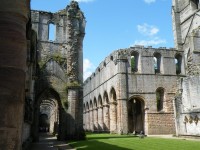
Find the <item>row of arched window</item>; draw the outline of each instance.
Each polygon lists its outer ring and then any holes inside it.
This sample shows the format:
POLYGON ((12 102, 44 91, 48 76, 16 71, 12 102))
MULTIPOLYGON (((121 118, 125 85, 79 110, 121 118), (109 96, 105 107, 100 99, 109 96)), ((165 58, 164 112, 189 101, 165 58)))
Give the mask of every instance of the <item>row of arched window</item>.
MULTIPOLYGON (((139 53, 134 51, 133 53, 132 51, 131 58, 131 70, 132 72, 136 72, 138 71, 138 67, 139 53)), ((154 67, 153 65, 155 72, 156 73, 161 73, 161 61, 162 57, 160 53, 154 53, 153 57, 154 61, 154 67)), ((176 54, 174 58, 174 60, 176 67, 176 74, 181 74, 182 57, 180 54, 176 54)))

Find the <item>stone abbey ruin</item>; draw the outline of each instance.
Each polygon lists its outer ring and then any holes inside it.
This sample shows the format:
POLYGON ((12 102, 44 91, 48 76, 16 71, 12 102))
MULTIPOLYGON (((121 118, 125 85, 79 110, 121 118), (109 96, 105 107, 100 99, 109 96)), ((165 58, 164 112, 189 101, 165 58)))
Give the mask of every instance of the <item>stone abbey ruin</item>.
POLYGON ((35 10, 31 10, 30 5, 30 0, 20 0, 16 1, 8 0, 2 0, 0 7, 0 84, 0 149, 5 150, 17 150, 26 149, 26 145, 30 142, 39 141, 39 131, 47 131, 57 136, 58 140, 67 140, 72 139, 79 140, 85 138, 85 131, 98 132, 105 132, 122 134, 135 133, 142 131, 147 135, 156 134, 175 134, 178 136, 200 136, 200 60, 200 7, 199 0, 172 0, 172 8, 173 28, 175 44, 175 48, 169 49, 163 47, 157 48, 138 46, 117 50, 112 53, 101 63, 93 74, 83 83, 83 40, 85 33, 85 18, 76 1, 71 1, 66 8, 55 13, 35 10), (49 29, 51 24, 55 25, 56 29, 56 36, 53 42, 49 37, 49 29))
POLYGON ((199 0, 172 0, 172 13, 175 48, 171 49, 166 49, 165 47, 157 48, 138 46, 117 50, 112 53, 102 61, 96 70, 84 83, 84 100, 83 104, 84 116, 84 129, 88 131, 99 132, 106 132, 123 134, 132 133, 140 133, 142 130, 146 135, 155 134, 172 134, 188 136, 200 136, 200 80, 200 7, 199 0))

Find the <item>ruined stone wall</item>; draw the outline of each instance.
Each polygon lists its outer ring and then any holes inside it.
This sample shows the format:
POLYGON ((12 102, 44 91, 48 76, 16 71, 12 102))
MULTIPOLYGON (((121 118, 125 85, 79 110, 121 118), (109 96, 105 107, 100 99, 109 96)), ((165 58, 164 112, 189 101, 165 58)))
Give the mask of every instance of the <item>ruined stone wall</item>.
POLYGON ((179 88, 177 91, 176 102, 175 100, 176 108, 177 134, 178 135, 199 135, 200 132, 198 124, 199 113, 198 108, 199 110, 199 104, 198 100, 200 96, 199 93, 198 88, 200 68, 200 59, 199 55, 200 51, 200 20, 199 16, 200 14, 200 4, 190 0, 186 0, 182 1, 178 0, 173 0, 172 12, 173 16, 173 23, 175 39, 176 48, 179 50, 184 51, 186 71, 187 78, 181 78, 178 80, 179 88))
MULTIPOLYGON (((119 50, 114 52, 105 59, 99 66, 96 70, 84 83, 84 128, 87 130, 94 131, 93 126, 96 126, 94 122, 92 123, 90 122, 95 120, 94 113, 98 112, 102 107, 106 112, 106 107, 108 104, 110 121, 109 131, 111 132, 112 120, 112 111, 111 110, 113 102, 110 100, 114 98, 112 98, 111 89, 114 88, 116 95, 116 111, 117 129, 113 132, 121 133, 121 132, 125 133, 128 132, 128 114, 127 109, 128 101, 135 97, 136 98, 140 98, 144 103, 145 115, 143 123, 145 127, 145 134, 171 134, 175 133, 175 130, 173 102, 176 93, 177 85, 177 78, 175 60, 175 56, 178 52, 181 56, 184 53, 176 51, 172 49, 161 48, 155 49, 151 47, 146 48, 138 46, 125 49, 119 50), (164 96, 163 109, 161 112, 157 112, 156 90, 163 87, 165 95, 164 96), (131 55, 135 52, 139 53, 138 60, 138 71, 132 71, 131 64, 131 55), (154 53, 161 53, 160 73, 155 73, 154 64, 154 53), (95 105, 95 99, 98 103, 99 96, 102 97, 103 105, 95 105), (105 93, 109 94, 108 95, 108 103, 105 102, 105 98, 103 98, 105 93), (161 130, 155 131, 152 127, 158 126, 161 130), (166 117, 168 121, 163 120, 158 118, 162 118, 166 117)), ((185 74, 184 65, 180 68, 182 68, 180 76, 185 74)), ((105 120, 108 120, 103 117, 102 119, 105 125, 105 120)), ((103 129, 97 128, 97 131, 103 129)), ((99 118, 99 114, 95 116, 99 118)), ((99 124, 98 119, 96 124, 99 124)), ((101 122, 100 125, 101 128, 101 122)))
POLYGON ((82 93, 83 71, 83 40, 85 33, 85 18, 78 5, 77 1, 71 1, 69 5, 66 8, 55 13, 40 11, 32 10, 32 26, 35 31, 38 35, 38 54, 39 74, 39 78, 37 82, 37 105, 40 105, 40 101, 45 97, 46 99, 57 98, 59 105, 59 114, 61 119, 59 121, 59 131, 58 135, 60 140, 69 139, 79 139, 84 138, 82 123, 82 93), (55 26, 55 40, 50 40, 49 36, 50 28, 51 23, 55 26), (51 94, 43 95, 44 91, 49 91, 51 94), (53 94, 50 92, 54 90, 53 94), (49 95, 52 98, 48 98, 49 95), (45 96, 43 97, 41 95, 45 96))
POLYGON ((177 103, 179 103, 180 104, 176 106, 178 111, 177 112, 177 120, 178 124, 177 126, 178 134, 181 135, 192 135, 199 136, 200 134, 200 126, 199 122, 200 118, 200 106, 199 101, 200 97, 199 92, 199 84, 200 80, 199 76, 195 76, 197 77, 188 77, 184 78, 181 80, 179 80, 179 84, 181 85, 179 92, 180 90, 181 99, 176 99, 177 103))

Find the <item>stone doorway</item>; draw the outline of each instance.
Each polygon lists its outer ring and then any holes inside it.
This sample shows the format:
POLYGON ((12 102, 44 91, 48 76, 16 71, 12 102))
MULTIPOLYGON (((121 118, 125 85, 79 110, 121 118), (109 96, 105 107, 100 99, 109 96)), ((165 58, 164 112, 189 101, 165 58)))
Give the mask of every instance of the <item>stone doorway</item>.
POLYGON ((128 102, 128 124, 129 132, 132 133, 136 133, 136 134, 141 132, 142 130, 144 133, 144 101, 140 98, 131 98, 128 102))

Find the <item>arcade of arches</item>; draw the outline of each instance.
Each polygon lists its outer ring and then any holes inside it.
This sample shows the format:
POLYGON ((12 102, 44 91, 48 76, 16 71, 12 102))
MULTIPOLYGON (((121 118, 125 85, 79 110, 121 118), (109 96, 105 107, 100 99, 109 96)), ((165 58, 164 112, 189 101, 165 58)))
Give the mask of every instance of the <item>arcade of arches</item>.
MULTIPOLYGON (((103 100, 100 94, 97 99, 95 96, 94 99, 84 103, 84 128, 86 131, 95 132, 99 132, 118 133, 123 134, 123 130, 119 127, 118 119, 120 111, 120 109, 117 100, 116 93, 114 88, 113 87, 109 95, 106 91, 105 93, 104 91, 103 100)), ((128 117, 128 132, 131 133, 140 133, 142 130, 144 133, 145 113, 144 104, 144 100, 140 97, 134 97, 127 101, 128 117)))

